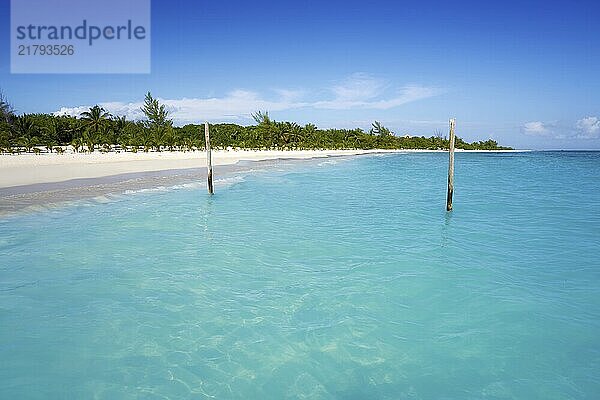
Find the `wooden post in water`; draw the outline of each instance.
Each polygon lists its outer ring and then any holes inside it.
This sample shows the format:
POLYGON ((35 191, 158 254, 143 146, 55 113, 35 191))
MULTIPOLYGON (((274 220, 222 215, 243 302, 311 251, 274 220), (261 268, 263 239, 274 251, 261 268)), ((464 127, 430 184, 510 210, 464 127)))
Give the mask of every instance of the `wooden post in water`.
POLYGON ((455 139, 455 124, 456 122, 454 118, 449 120, 450 126, 449 149, 449 161, 448 178, 447 201, 447 211, 452 211, 453 207, 454 176, 454 161, 455 139))
POLYGON ((209 125, 206 121, 204 127, 205 133, 206 153, 207 167, 207 172, 208 194, 214 194, 213 181, 213 176, 212 161, 210 141, 209 125))

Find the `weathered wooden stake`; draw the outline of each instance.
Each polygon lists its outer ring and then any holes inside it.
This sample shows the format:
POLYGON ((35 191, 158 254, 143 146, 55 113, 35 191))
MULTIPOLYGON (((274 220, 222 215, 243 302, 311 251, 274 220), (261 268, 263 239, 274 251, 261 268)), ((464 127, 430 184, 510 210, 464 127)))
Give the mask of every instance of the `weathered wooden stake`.
POLYGON ((213 181, 213 176, 212 161, 210 141, 209 125, 208 122, 205 122, 205 136, 206 148, 207 156, 206 154, 207 164, 207 170, 208 192, 210 195, 214 194, 213 181))
POLYGON ((456 122, 454 118, 449 120, 450 126, 449 151, 449 161, 448 178, 447 201, 447 211, 452 211, 453 207, 454 176, 454 161, 455 139, 455 126, 456 122))

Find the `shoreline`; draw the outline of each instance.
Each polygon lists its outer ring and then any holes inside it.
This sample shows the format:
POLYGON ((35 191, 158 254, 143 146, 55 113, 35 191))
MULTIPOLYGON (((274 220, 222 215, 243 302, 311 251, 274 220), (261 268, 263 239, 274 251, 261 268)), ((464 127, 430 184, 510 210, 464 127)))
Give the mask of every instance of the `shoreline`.
MULTIPOLYGON (((55 154, 6 156, 18 161, 10 164, 0 156, 0 219, 25 213, 43 211, 82 201, 106 202, 125 194, 153 190, 175 188, 179 186, 206 187, 206 157, 204 152, 172 153, 161 153, 142 153, 140 157, 133 158, 139 153, 109 153, 87 154, 83 153, 60 155, 55 154), (9 186, 3 186, 8 182, 23 178, 23 174, 30 174, 25 180, 32 183, 9 186), (83 168, 86 174, 74 174, 71 168, 83 168), (34 174, 41 168, 48 169, 45 174, 34 174), (59 178, 71 177, 71 179, 49 180, 48 176, 59 178), (13 173, 6 173, 12 169, 13 173)), ((307 164, 330 158, 348 158, 362 155, 424 153, 446 153, 441 150, 328 150, 322 151, 217 151, 212 162, 218 169, 215 185, 219 187, 230 179, 260 171, 293 167, 303 163, 307 164)), ((469 152, 495 152, 478 150, 469 152)), ((503 152, 518 152, 512 150, 503 152)))
MULTIPOLYGON (((37 154, 0 155, 0 190, 10 188, 64 182, 75 180, 101 178, 126 174, 202 168, 206 168, 206 155, 205 151, 175 152, 165 152, 131 153, 127 152, 93 153, 76 153, 70 152, 63 154, 49 153, 37 154)), ((262 150, 258 151, 248 150, 213 150, 213 166, 233 165, 242 161, 262 161, 278 159, 305 159, 338 156, 350 156, 370 154, 393 153, 446 152, 445 150, 421 150, 417 149, 401 150, 374 149, 376 150, 262 150)), ((457 152, 520 152, 524 150, 457 150, 457 152)))
MULTIPOLYGON (((205 151, 173 152, 144 152, 74 153, 58 154, 54 153, 7 155, 0 157, 0 190, 15 187, 22 187, 40 184, 58 183, 76 180, 102 178, 127 174, 206 168, 206 155, 205 151)), ((261 161, 286 158, 301 159, 335 156, 370 154, 376 152, 368 150, 281 151, 213 150, 213 166, 233 165, 241 161, 261 161)))
MULTIPOLYGON (((103 203, 118 199, 127 195, 151 191, 163 191, 181 188, 206 188, 207 171, 206 167, 196 168, 177 169, 157 171, 135 172, 95 178, 76 179, 60 182, 43 183, 5 188, 0 188, 0 221, 5 218, 26 214, 46 211, 80 203, 103 203)), ((322 157, 302 158, 282 158, 263 160, 241 160, 234 164, 225 164, 218 167, 218 175, 215 179, 215 185, 218 189, 252 174, 276 170, 280 171, 335 158, 342 159, 349 159, 352 155, 331 155, 322 157)))

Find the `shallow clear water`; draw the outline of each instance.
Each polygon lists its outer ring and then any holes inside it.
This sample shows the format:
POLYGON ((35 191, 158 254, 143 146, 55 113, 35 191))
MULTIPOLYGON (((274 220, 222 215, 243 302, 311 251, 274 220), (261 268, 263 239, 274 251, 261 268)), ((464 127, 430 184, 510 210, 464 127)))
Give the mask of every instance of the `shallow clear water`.
POLYGON ((407 154, 316 161, 291 168, 247 175, 227 186, 219 186, 211 199, 202 187, 133 194, 105 204, 89 203, 0 220, 0 398, 15 399, 75 398, 358 399, 595 399, 600 392, 600 153, 461 154, 457 154, 455 211, 444 213, 447 159, 445 154, 407 154))

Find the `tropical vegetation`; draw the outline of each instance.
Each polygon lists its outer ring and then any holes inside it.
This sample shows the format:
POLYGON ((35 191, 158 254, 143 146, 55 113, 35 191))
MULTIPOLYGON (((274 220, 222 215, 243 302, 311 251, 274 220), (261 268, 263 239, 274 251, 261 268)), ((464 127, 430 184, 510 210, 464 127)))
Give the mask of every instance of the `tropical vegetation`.
MULTIPOLYGON (((4 95, 0 92, 0 152, 7 153, 54 151, 62 153, 68 145, 76 152, 141 151, 186 151, 204 148, 204 125, 190 124, 175 127, 165 106, 148 92, 141 110, 146 118, 134 122, 121 116, 113 116, 98 104, 77 116, 42 114, 17 114, 4 95)), ((299 150, 304 149, 448 149, 448 140, 439 133, 430 137, 418 136, 397 136, 376 120, 368 132, 359 129, 320 129, 312 123, 302 125, 292 122, 274 121, 267 112, 258 111, 252 115, 256 123, 250 126, 224 123, 210 125, 211 145, 216 148, 267 149, 299 150)), ((489 150, 508 149, 491 140, 469 143, 457 137, 455 147, 463 149, 489 150)))

